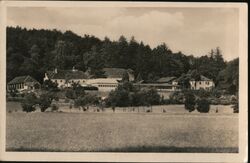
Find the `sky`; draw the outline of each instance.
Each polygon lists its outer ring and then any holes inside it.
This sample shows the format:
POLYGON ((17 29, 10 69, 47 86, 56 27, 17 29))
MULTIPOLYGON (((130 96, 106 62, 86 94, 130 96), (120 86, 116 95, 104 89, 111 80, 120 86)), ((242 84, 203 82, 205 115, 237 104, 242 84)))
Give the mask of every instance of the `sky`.
POLYGON ((121 35, 123 35, 129 40, 133 35, 138 42, 142 41, 146 44, 153 48, 160 44, 165 43, 174 52, 180 51, 187 55, 201 56, 209 53, 212 48, 220 47, 221 48, 224 59, 228 61, 238 57, 239 45, 239 12, 237 8, 198 8, 151 7, 66 7, 7 7, 7 26, 19 26, 28 28, 45 29, 57 29, 63 31, 70 30, 82 36, 85 34, 93 35, 101 39, 102 39, 106 36, 112 40, 118 40, 121 35))

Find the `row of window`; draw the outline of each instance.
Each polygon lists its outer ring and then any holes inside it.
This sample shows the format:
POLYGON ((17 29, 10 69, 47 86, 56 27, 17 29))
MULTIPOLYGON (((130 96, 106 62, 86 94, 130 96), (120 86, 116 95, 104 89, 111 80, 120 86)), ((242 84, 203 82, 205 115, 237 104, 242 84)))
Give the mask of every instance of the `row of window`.
POLYGON ((23 89, 24 88, 24 84, 22 82, 21 84, 17 84, 11 85, 8 87, 11 89, 23 89))
POLYGON ((98 87, 117 87, 117 85, 98 85, 98 87))
MULTIPOLYGON (((211 83, 207 81, 206 80, 205 84, 208 85, 211 83)), ((202 81, 200 81, 199 83, 201 86, 202 82, 202 81)))
MULTIPOLYGON (((80 80, 76 81, 72 80, 67 82, 71 83, 76 82, 76 83, 80 83, 81 81, 80 80)), ((58 82, 58 81, 61 83, 66 81, 64 80, 57 80, 59 81, 56 80, 53 81, 58 82)), ((83 81, 82 79, 82 83, 85 83, 84 79, 83 81)))

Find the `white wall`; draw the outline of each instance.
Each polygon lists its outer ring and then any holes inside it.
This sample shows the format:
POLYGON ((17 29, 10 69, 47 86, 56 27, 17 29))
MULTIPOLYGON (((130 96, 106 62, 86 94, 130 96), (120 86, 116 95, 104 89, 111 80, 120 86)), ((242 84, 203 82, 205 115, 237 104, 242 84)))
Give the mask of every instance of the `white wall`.
POLYGON ((214 82, 212 81, 190 81, 191 89, 197 90, 202 89, 203 89, 207 90, 212 88, 213 86, 214 88, 214 82))

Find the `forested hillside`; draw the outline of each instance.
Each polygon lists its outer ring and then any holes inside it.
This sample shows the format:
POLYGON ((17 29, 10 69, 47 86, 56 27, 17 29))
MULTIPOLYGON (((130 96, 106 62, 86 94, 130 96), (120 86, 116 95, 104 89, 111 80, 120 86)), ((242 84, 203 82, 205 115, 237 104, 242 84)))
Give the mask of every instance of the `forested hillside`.
POLYGON ((47 70, 51 70, 56 67, 60 69, 71 69, 74 65, 76 69, 84 71, 88 68, 91 68, 91 73, 97 77, 102 74, 101 69, 105 67, 130 68, 134 70, 137 80, 142 79, 146 81, 153 81, 166 76, 174 76, 179 77, 183 74, 190 73, 194 70, 203 75, 214 80, 217 86, 223 85, 227 84, 226 89, 234 87, 234 90, 238 90, 238 59, 228 63, 224 61, 221 50, 217 47, 201 57, 188 56, 181 52, 175 53, 165 44, 159 45, 153 49, 145 43, 136 41, 135 37, 129 38, 122 36, 118 40, 112 41, 107 37, 103 40, 96 37, 88 35, 80 36, 70 31, 63 32, 56 30, 35 30, 37 29, 27 30, 26 28, 16 27, 7 27, 7 82, 17 76, 24 75, 30 75, 41 82, 47 70), (237 74, 229 73, 233 71, 237 73, 237 74))

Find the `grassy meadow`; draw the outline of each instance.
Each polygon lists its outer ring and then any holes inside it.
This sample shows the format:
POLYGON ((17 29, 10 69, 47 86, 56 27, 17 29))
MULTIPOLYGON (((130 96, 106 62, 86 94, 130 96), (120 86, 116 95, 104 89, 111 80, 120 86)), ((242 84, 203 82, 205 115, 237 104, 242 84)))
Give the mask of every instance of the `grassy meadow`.
MULTIPOLYGON (((164 113, 152 112, 154 113, 144 113, 118 112, 114 113, 107 111, 102 113, 92 112, 47 112, 43 113, 39 112, 26 113, 19 111, 7 112, 6 121, 6 151, 43 151, 66 152, 158 152, 238 152, 238 114, 234 114, 190 113, 180 111, 176 113, 172 111, 164 113)), ((9 110, 20 107, 19 103, 10 103, 6 105, 9 110)), ((181 108, 181 106, 177 106, 177 110, 181 108)))

